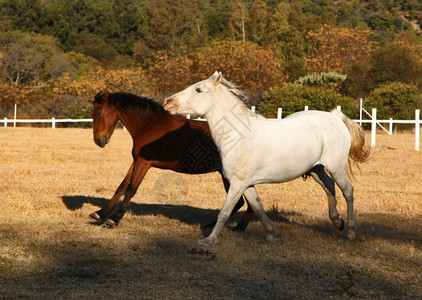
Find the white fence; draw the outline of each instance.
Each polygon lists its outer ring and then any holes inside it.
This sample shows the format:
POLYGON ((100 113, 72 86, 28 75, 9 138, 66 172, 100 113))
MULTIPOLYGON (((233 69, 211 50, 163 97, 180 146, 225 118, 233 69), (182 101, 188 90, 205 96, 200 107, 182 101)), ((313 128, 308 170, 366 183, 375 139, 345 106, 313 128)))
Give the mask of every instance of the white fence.
POLYGON ((6 118, 3 119, 5 120, 0 120, 0 123, 4 123, 4 127, 8 127, 8 123, 12 123, 15 128, 17 123, 50 123, 52 124, 52 128, 55 129, 56 127, 56 123, 74 123, 87 122, 91 122, 94 120, 92 119, 55 119, 54 117, 50 119, 12 119, 10 120, 6 118))
MULTIPOLYGON (((377 125, 390 135, 393 133, 393 124, 414 124, 415 128, 415 150, 419 152, 420 144, 420 127, 422 123, 420 117, 420 109, 415 110, 415 120, 395 120, 391 119, 385 120, 377 120, 377 111, 374 107, 372 110, 372 114, 369 114, 361 105, 360 110, 360 114, 359 119, 353 121, 357 122, 361 125, 364 123, 371 123, 371 147, 374 147, 376 144, 376 135, 377 125), (364 113, 371 119, 363 119, 363 113, 364 113), (388 124, 388 130, 382 125, 383 124, 388 124)), ((55 119, 54 117, 50 119, 40 119, 36 120, 28 119, 16 119, 16 118, 9 120, 5 117, 4 120, 0 120, 0 123, 4 123, 4 127, 8 127, 8 123, 12 123, 14 128, 19 123, 51 123, 53 129, 56 127, 56 123, 67 123, 88 122, 92 122, 92 119, 55 119)), ((276 119, 282 119, 282 108, 278 108, 277 117, 276 119)), ((256 107, 252 106, 251 110, 255 112, 255 108, 256 107)), ((336 109, 341 110, 340 105, 336 109)), ((308 110, 307 105, 304 110, 308 110)))

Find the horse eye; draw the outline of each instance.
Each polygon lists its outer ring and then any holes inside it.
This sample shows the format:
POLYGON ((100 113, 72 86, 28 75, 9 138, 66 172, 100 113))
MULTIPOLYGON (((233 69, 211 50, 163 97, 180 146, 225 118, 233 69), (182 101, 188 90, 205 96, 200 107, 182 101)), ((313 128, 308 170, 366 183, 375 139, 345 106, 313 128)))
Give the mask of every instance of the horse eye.
POLYGON ((197 88, 194 90, 198 93, 202 93, 202 92, 201 88, 197 88))
POLYGON ((102 111, 100 109, 97 113, 98 116, 101 116, 102 115, 102 111))

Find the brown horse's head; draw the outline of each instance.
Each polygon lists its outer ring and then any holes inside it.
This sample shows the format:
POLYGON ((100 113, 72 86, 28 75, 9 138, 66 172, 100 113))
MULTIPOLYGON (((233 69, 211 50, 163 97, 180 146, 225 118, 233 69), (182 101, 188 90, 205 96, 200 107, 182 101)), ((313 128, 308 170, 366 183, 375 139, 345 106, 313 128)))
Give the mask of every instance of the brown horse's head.
POLYGON ((111 136, 119 119, 118 117, 118 113, 113 107, 109 105, 109 97, 110 93, 108 91, 104 92, 101 92, 96 95, 93 101, 89 101, 94 105, 93 112, 93 136, 95 143, 99 146, 103 148, 108 143, 111 136))

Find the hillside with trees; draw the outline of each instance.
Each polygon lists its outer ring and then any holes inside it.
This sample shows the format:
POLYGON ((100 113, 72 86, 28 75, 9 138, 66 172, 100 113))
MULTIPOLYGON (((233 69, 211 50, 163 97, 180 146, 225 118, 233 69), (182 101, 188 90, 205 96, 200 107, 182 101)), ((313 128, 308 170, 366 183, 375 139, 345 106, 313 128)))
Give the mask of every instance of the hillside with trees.
POLYGON ((340 103, 351 117, 356 117, 356 103, 361 96, 373 107, 396 106, 380 110, 380 118, 412 118, 412 110, 422 107, 422 3, 418 0, 286 0, 282 1, 247 0, 243 1, 213 0, 23 0, 0 0, 0 118, 12 117, 14 104, 19 103, 19 118, 70 117, 74 118, 90 116, 90 108, 85 102, 101 90, 118 91, 161 97, 180 90, 218 70, 250 94, 249 105, 256 105, 262 114, 271 116, 273 107, 282 106, 285 112, 292 112, 301 108, 304 103, 313 109, 327 109, 340 103))

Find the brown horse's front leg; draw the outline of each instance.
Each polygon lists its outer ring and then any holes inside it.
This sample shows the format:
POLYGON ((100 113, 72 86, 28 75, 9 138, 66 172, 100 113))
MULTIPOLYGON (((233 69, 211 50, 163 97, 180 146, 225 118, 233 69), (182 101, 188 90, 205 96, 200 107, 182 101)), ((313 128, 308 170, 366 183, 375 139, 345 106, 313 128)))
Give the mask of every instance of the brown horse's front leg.
POLYGON ((123 195, 126 191, 128 187, 132 175, 135 162, 133 162, 130 167, 125 177, 117 189, 114 195, 109 202, 106 207, 103 208, 90 214, 90 217, 94 218, 95 220, 100 221, 105 219, 115 210, 117 210, 117 203, 118 201, 123 195))
POLYGON ((117 226, 119 222, 125 213, 129 205, 131 198, 135 195, 138 188, 145 176, 150 167, 146 160, 139 159, 134 162, 134 165, 132 175, 125 190, 124 195, 124 199, 119 207, 115 206, 112 211, 108 218, 104 222, 104 224, 113 227, 117 226))

